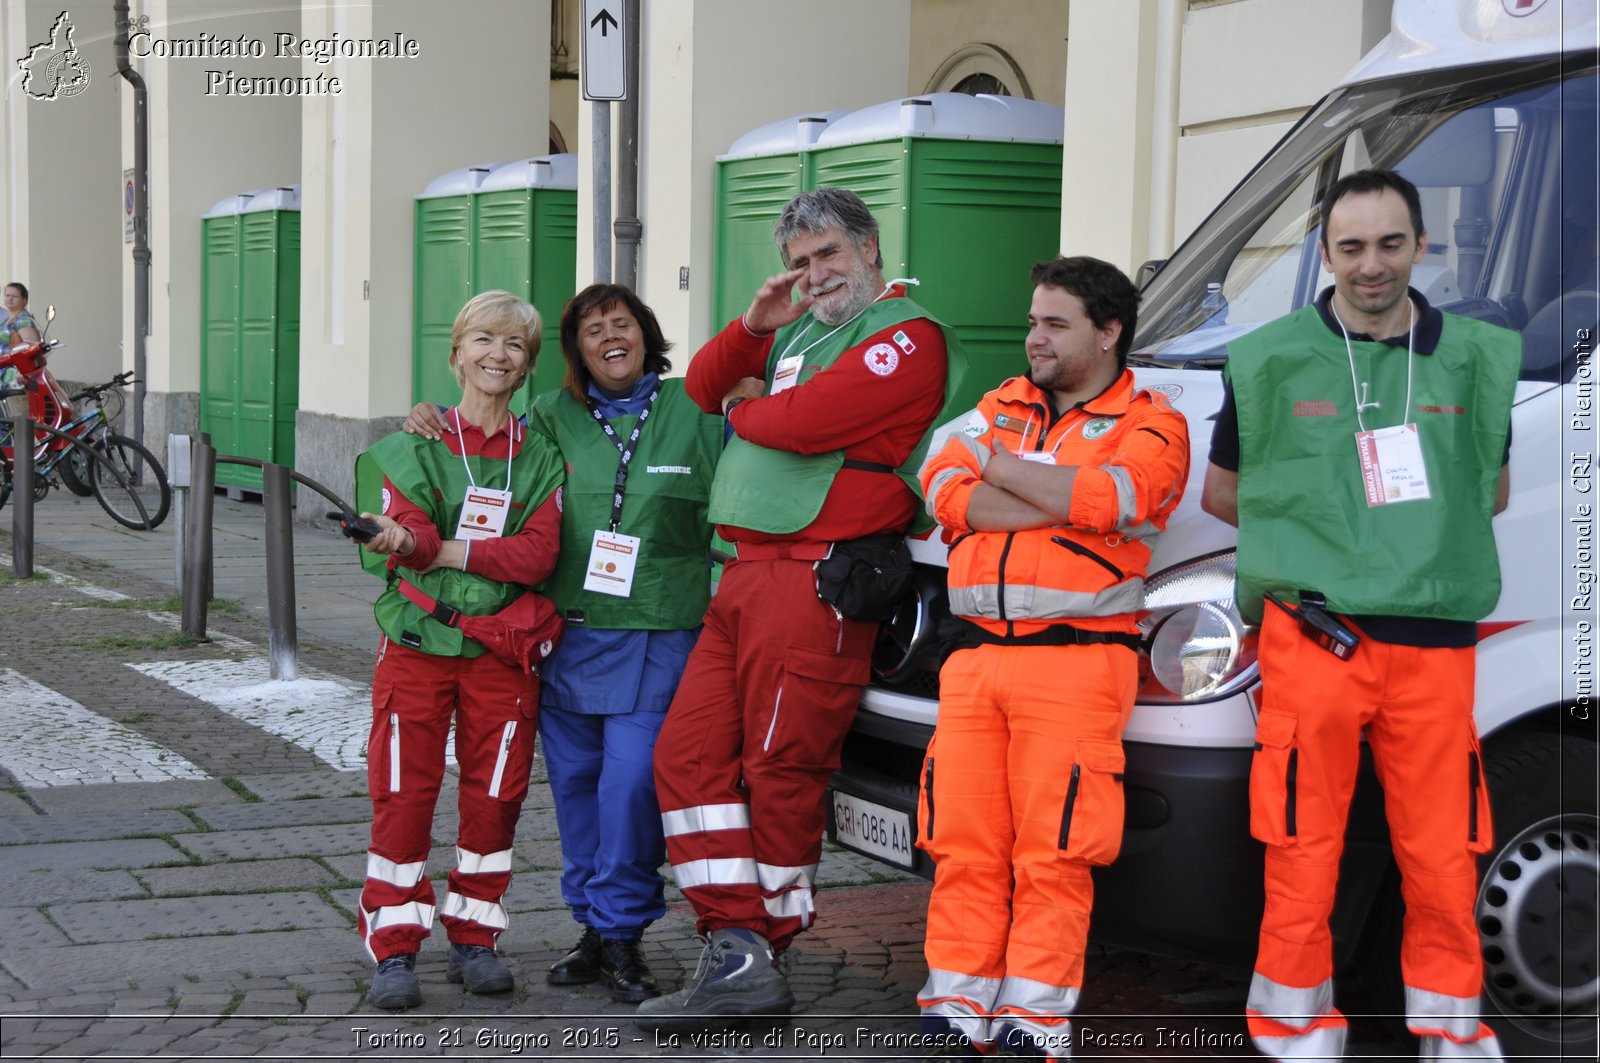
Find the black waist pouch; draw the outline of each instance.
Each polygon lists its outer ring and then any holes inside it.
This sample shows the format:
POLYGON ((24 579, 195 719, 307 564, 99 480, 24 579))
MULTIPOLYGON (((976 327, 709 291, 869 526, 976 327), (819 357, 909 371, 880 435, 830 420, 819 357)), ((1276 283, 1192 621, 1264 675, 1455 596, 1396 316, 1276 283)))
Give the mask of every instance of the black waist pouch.
POLYGON ((889 618, 911 589, 913 580, 912 559, 903 534, 884 533, 835 543, 828 556, 815 564, 818 597, 835 607, 845 617, 861 621, 880 622, 889 618))

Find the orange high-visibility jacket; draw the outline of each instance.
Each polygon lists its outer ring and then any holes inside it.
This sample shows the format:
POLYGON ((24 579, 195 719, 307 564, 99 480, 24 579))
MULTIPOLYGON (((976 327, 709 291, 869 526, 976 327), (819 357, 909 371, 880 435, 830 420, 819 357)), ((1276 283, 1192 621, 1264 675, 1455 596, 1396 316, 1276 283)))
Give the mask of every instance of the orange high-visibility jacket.
POLYGON ((943 526, 950 550, 948 580, 951 611, 1001 635, 1025 635, 1060 621, 1091 630, 1133 631, 1133 615, 1142 607, 1144 580, 1153 543, 1181 498, 1188 473, 1189 443, 1185 419, 1159 394, 1135 388, 1131 371, 1125 371, 1106 391, 1054 418, 1050 396, 1023 377, 1012 378, 985 396, 971 415, 924 465, 920 475, 930 514, 943 526), (966 520, 969 501, 995 448, 1002 446, 1014 453, 1050 452, 1057 466, 1078 466, 1065 524, 1017 531, 975 533, 966 520))

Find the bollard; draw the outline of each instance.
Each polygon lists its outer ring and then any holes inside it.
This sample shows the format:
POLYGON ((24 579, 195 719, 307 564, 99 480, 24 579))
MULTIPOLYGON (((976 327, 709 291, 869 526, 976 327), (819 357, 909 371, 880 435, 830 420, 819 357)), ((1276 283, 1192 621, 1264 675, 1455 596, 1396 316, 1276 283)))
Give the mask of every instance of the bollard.
POLYGON ((191 465, 191 504, 188 514, 187 551, 185 559, 182 598, 183 631, 191 637, 202 640, 206 639, 206 620, 212 585, 212 529, 216 451, 206 442, 197 439, 193 447, 191 465))
POLYGON ((18 580, 33 576, 34 484, 33 423, 27 411, 12 421, 13 468, 12 481, 13 527, 13 548, 12 573, 18 580))
POLYGON ((174 587, 181 600, 184 587, 185 536, 187 531, 187 497, 190 480, 190 464, 192 445, 189 435, 169 434, 167 441, 167 465, 168 481, 173 493, 172 522, 174 541, 174 587))
POLYGON ((269 619, 269 654, 271 679, 284 681, 298 679, 295 584, 293 553, 291 482, 290 470, 281 464, 265 463, 263 467, 263 500, 265 512, 265 546, 266 576, 269 619))

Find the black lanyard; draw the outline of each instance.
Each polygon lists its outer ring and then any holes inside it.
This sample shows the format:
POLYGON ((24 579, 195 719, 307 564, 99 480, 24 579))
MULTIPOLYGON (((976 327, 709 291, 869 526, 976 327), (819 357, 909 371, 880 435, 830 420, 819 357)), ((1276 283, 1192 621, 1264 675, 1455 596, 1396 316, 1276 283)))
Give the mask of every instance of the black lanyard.
POLYGON ((660 391, 659 381, 650 394, 643 409, 638 416, 632 431, 625 444, 605 417, 592 397, 586 397, 587 408, 593 418, 620 453, 619 461, 614 488, 610 526, 610 531, 616 534, 620 525, 626 483, 629 470, 640 436, 660 391))

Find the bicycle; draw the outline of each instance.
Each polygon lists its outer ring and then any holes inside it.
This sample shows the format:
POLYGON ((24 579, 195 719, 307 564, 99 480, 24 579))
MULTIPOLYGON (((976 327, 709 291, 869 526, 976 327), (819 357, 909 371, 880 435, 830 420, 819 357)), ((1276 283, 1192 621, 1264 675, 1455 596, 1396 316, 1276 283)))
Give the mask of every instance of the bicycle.
MULTIPOLYGON (((92 386, 68 398, 69 403, 89 402, 89 408, 71 420, 65 419, 69 408, 58 400, 47 403, 46 413, 54 412, 54 423, 44 422, 35 434, 35 501, 44 499, 55 477, 73 493, 95 496, 102 509, 118 523, 135 530, 151 530, 160 525, 170 511, 171 489, 159 460, 138 441, 111 431, 114 416, 107 413, 106 394, 115 396, 114 406, 121 403, 120 389, 132 381, 132 373, 126 371, 104 384, 92 386), (143 463, 156 490, 156 503, 153 512, 139 493, 140 481, 134 470, 143 463), (66 437, 76 437, 91 449, 87 452, 66 437)), ((0 447, 0 507, 4 506, 12 490, 12 452, 9 444, 0 447)), ((6 389, 8 394, 27 394, 26 390, 6 389)), ((53 377, 44 383, 59 392, 53 377)))

